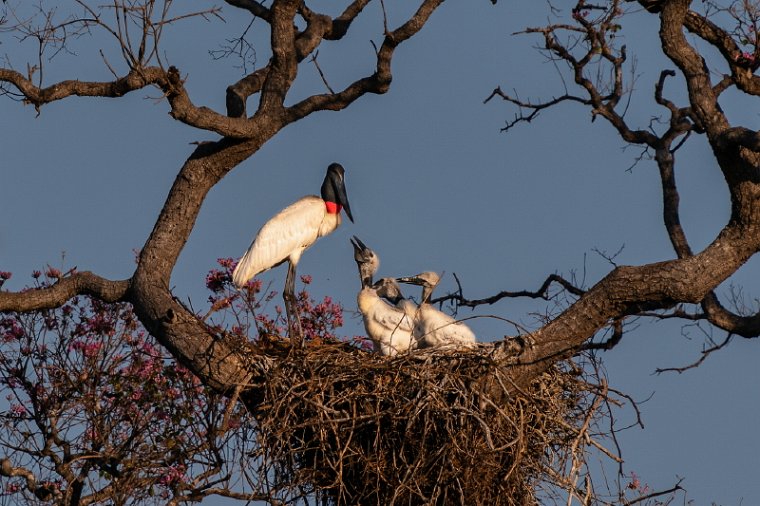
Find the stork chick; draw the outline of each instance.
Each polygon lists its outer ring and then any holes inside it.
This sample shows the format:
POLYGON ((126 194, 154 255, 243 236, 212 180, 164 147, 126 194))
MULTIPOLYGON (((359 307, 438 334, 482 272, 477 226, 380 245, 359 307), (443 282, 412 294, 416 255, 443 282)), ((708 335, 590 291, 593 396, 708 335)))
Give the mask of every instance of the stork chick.
POLYGON ((358 267, 362 285, 357 297, 358 306, 363 318, 365 329, 374 346, 375 351, 388 356, 394 356, 414 348, 416 344, 412 336, 413 319, 416 308, 411 302, 404 299, 400 289, 394 278, 383 278, 376 283, 372 284, 373 277, 379 267, 379 257, 355 236, 351 241, 354 248, 354 257, 358 267), (392 302, 390 305, 385 299, 392 302))
POLYGON ((418 285, 422 287, 422 297, 414 324, 413 335, 418 344, 419 348, 442 347, 472 347, 476 342, 476 336, 469 327, 463 323, 457 321, 449 315, 437 309, 429 303, 433 291, 441 279, 437 273, 428 271, 410 277, 396 278, 399 282, 418 285))

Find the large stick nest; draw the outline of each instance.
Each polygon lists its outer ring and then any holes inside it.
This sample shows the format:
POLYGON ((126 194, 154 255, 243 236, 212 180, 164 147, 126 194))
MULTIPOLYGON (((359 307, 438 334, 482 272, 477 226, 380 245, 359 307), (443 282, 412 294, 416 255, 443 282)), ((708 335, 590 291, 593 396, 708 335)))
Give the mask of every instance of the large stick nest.
POLYGON ((588 409, 587 384, 580 378, 579 371, 568 362, 557 365, 520 390, 510 378, 511 367, 497 364, 479 352, 417 353, 391 359, 342 346, 325 345, 304 350, 292 350, 273 358, 266 371, 244 396, 259 424, 261 453, 256 460, 264 465, 267 479, 276 483, 277 495, 286 501, 311 496, 330 504, 459 504, 536 505, 536 485, 552 481, 558 461, 562 463, 578 435, 588 409))

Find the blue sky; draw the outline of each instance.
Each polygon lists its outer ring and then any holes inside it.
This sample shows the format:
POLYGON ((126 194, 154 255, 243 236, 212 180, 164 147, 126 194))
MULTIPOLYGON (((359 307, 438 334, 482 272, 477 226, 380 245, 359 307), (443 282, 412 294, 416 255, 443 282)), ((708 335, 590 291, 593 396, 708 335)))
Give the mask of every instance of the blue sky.
MULTIPOLYGON (((454 290, 456 272, 468 297, 484 297, 502 290, 537 289, 549 273, 574 274, 589 287, 612 269, 594 250, 615 253, 618 264, 640 264, 674 257, 662 223, 658 173, 655 163, 645 160, 630 169, 640 149, 626 146, 602 119, 591 124, 589 111, 577 105, 562 105, 505 134, 499 130, 516 112, 500 101, 482 102, 497 85, 533 100, 563 93, 555 67, 533 49, 539 38, 512 33, 547 22, 547 3, 518 1, 492 3, 484 1, 445 3, 418 36, 400 47, 393 62, 393 84, 387 95, 365 97, 344 111, 319 113, 287 128, 212 190, 172 278, 175 295, 201 307, 206 298, 202 280, 217 258, 241 255, 260 226, 277 211, 303 195, 317 193, 327 165, 334 160, 344 165, 354 220, 315 245, 301 260, 298 272, 312 274, 314 296, 330 295, 346 307, 346 335, 363 334, 354 299, 360 285, 348 237, 356 234, 382 257, 380 275, 410 275, 426 269, 446 273, 438 291, 454 290)), ((21 289, 28 273, 45 265, 79 267, 116 279, 131 275, 135 250, 144 242, 175 176, 196 141, 216 137, 174 122, 156 90, 144 90, 116 100, 74 98, 45 106, 38 118, 32 108, 6 99, 1 102, 3 163, 0 172, 0 270, 15 272, 4 288, 21 289)), ((680 476, 694 504, 760 505, 760 439, 755 428, 760 417, 758 343, 739 339, 695 370, 654 376, 655 368, 684 365, 698 359, 705 335, 680 323, 638 320, 619 346, 603 356, 611 385, 640 400, 645 429, 630 429, 619 436, 627 466, 653 488, 669 488, 680 476)), ((166 56, 185 75, 193 101, 223 112, 225 87, 242 75, 234 60, 213 60, 207 52, 242 31, 246 18, 226 7, 226 22, 187 22, 166 33, 166 56)), ((693 138, 678 155, 677 177, 681 190, 683 224, 695 250, 709 243, 728 217, 729 204, 724 182, 703 139, 693 138)), ((652 91, 660 69, 671 68, 657 50, 655 17, 633 13, 621 34, 636 65, 634 93, 626 119, 643 128, 654 114, 652 91)), ((346 41, 321 47, 319 63, 334 89, 371 70, 372 40, 380 40, 383 16, 375 7, 367 11, 346 41)), ((63 54, 48 64, 47 79, 79 78, 106 80, 110 76, 96 52, 109 41, 85 39, 76 42, 76 55, 63 54)), ((544 306, 533 301, 505 300, 493 306, 461 311, 460 316, 494 315, 532 326, 544 306)), ((732 94, 722 104, 737 122, 758 129, 757 111, 732 94)), ((324 89, 314 66, 303 62, 292 100, 324 89)), ((497 339, 515 330, 501 320, 480 317, 470 324, 482 340, 497 339)), ((752 302, 758 296, 756 260, 731 279, 752 302)), ((2 35, 0 48, 18 69, 25 68, 23 52, 35 49, 2 35)), ((406 2, 386 2, 391 24, 405 14, 406 2)), ((264 274, 278 289, 285 281, 285 267, 264 274)), ((672 100, 684 99, 677 78, 665 88, 672 100)), ((257 67, 267 62, 266 47, 257 43, 257 67)), ((251 29, 255 41, 267 40, 261 22, 251 29)), ((622 410, 621 426, 633 421, 631 410, 622 410)), ((718 290, 725 301, 728 284, 718 290)))

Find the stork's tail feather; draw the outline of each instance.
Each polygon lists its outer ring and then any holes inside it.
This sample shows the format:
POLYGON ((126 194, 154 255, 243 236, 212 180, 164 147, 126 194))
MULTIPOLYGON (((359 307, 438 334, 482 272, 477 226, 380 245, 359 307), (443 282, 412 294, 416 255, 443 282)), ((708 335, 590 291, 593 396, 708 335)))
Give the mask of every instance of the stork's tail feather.
POLYGON ((240 289, 253 277, 258 274, 254 265, 253 258, 249 250, 240 260, 234 270, 232 275, 232 279, 235 286, 240 289))

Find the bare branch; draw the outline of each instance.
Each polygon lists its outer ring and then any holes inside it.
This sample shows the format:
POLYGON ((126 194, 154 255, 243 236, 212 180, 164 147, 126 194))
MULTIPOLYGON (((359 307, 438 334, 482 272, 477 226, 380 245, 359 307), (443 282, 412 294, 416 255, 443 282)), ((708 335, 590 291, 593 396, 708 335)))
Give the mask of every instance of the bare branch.
POLYGON ((528 298, 549 300, 558 294, 549 295, 549 289, 553 283, 557 283, 566 291, 578 297, 582 296, 586 292, 557 274, 553 274, 548 276, 539 288, 534 291, 525 290, 515 291, 502 291, 492 296, 480 299, 467 299, 462 295, 461 290, 457 293, 443 296, 435 298, 430 301, 431 304, 439 304, 445 302, 455 302, 457 306, 461 306, 474 308, 480 305, 491 305, 505 298, 517 298, 524 297, 528 298))
POLYGON ((722 306, 713 291, 701 303, 705 315, 708 321, 717 327, 730 333, 734 334, 747 338, 754 338, 760 336, 760 313, 747 316, 738 315, 728 310, 722 306))
POLYGON ((312 57, 311 60, 318 72, 323 82, 330 93, 333 94, 335 93, 333 89, 329 84, 324 73, 319 65, 317 60, 318 56, 318 52, 315 52, 312 57))
POLYGON ((504 100, 517 106, 521 109, 529 109, 531 112, 527 115, 522 114, 516 115, 514 120, 507 122, 507 125, 500 130, 506 132, 521 122, 529 123, 539 115, 540 111, 566 101, 577 102, 586 105, 590 105, 591 101, 587 99, 566 94, 544 102, 535 103, 521 100, 517 97, 513 97, 503 92, 499 86, 482 102, 487 103, 496 96, 500 97, 504 100))
MULTIPOLYGON (((299 7, 299 11, 307 22, 307 29, 296 34, 295 44, 296 52, 296 61, 301 62, 318 47, 323 40, 339 40, 346 34, 353 21, 362 11, 370 0, 354 0, 339 17, 332 20, 327 16, 313 12, 303 4, 299 7)), ((227 88, 227 114, 231 117, 240 117, 246 115, 246 101, 248 97, 261 91, 270 71, 271 62, 264 67, 250 74, 227 88)), ((270 20, 269 14, 263 19, 270 20)))
POLYGON ((623 65, 626 61, 626 49, 624 45, 618 50, 613 45, 614 35, 620 28, 617 18, 623 14, 619 6, 620 0, 615 0, 605 7, 588 4, 584 1, 579 1, 573 9, 573 18, 578 25, 559 23, 540 28, 529 28, 519 33, 534 34, 542 34, 544 41, 544 49, 550 54, 552 59, 566 62, 571 68, 574 81, 586 94, 588 98, 583 98, 567 93, 557 98, 541 103, 524 102, 504 94, 498 87, 486 101, 497 95, 519 107, 530 109, 532 114, 518 116, 501 130, 508 130, 520 122, 528 122, 535 118, 538 111, 565 101, 574 101, 591 107, 592 120, 599 116, 604 117, 619 133, 626 142, 656 147, 659 138, 645 130, 635 130, 629 127, 624 118, 624 112, 619 112, 615 110, 626 92, 623 79, 624 71, 623 65), (610 82, 596 83, 587 76, 587 69, 596 66, 601 74, 603 65, 609 66, 610 82), (599 17, 592 20, 586 19, 585 13, 596 10, 600 11, 599 17), (560 42, 559 33, 570 33, 569 40, 565 43, 560 42), (573 48, 582 46, 584 50, 577 56, 573 53, 573 48))
POLYGON ((690 101, 693 113, 700 124, 713 137, 724 131, 728 126, 727 120, 717 104, 717 98, 710 81, 709 72, 701 55, 688 43, 682 30, 687 17, 689 2, 684 0, 663 3, 661 17, 660 37, 662 46, 665 53, 678 67, 686 78, 690 101))
POLYGON ((623 504, 626 506, 630 506, 659 497, 671 494, 678 491, 685 490, 680 485, 684 479, 681 478, 672 488, 660 491, 656 491, 639 497, 630 501, 625 501, 623 504))
POLYGON ((623 319, 617 319, 612 324, 612 333, 606 341, 600 342, 589 342, 583 345, 582 350, 602 350, 606 351, 610 350, 620 343, 624 334, 623 323, 623 319))
POLYGON ((728 333, 724 341, 709 348, 703 350, 699 359, 691 364, 681 367, 658 368, 654 371, 658 374, 665 372, 670 372, 674 371, 680 374, 688 370, 699 366, 714 352, 720 350, 730 343, 733 336, 728 333))
POLYGON ((247 10, 256 17, 257 17, 269 22, 271 18, 271 11, 260 2, 252 0, 224 0, 227 4, 247 10))
POLYGON ((425 0, 414 14, 402 25, 385 36, 384 41, 377 53, 377 62, 375 74, 355 81, 340 92, 323 95, 314 95, 294 105, 287 110, 289 123, 295 121, 308 115, 317 110, 328 110, 335 111, 343 109, 365 94, 369 93, 382 94, 388 90, 391 80, 391 61, 396 47, 403 42, 418 33, 438 6, 440 6, 443 0, 425 0))
POLYGON ((74 296, 82 294, 91 295, 107 302, 114 302, 123 300, 129 286, 129 280, 117 281, 108 280, 87 271, 75 273, 69 276, 60 278, 56 283, 51 286, 37 289, 31 289, 16 293, 0 291, 0 311, 11 312, 27 312, 58 307, 74 296))

